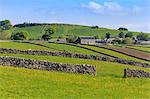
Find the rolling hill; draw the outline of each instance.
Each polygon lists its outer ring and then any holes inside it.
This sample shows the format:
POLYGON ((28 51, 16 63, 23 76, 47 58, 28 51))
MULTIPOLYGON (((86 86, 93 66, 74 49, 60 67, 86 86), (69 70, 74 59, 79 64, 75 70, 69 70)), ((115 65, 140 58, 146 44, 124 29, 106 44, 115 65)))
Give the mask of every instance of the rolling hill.
MULTIPOLYGON (((52 36, 53 38, 57 38, 59 37, 64 38, 68 35, 84 36, 99 36, 99 38, 103 38, 106 32, 107 34, 107 32, 111 33, 112 36, 117 36, 121 31, 113 29, 103 28, 93 28, 90 26, 75 25, 67 24, 50 24, 46 25, 39 25, 35 26, 19 27, 14 27, 13 30, 8 33, 8 34, 13 31, 13 33, 15 33, 21 31, 27 31, 29 34, 29 39, 37 39, 43 35, 43 32, 41 32, 50 27, 54 27, 56 30, 56 31, 52 36)), ((6 37, 1 36, 1 38, 0 39, 5 38, 7 39, 10 37, 6 35, 4 36, 6 37)), ((3 35, 5 34, 5 31, 1 32, 0 31, 0 35, 3 35)), ((133 32, 134 35, 137 35, 141 32, 133 32)), ((129 31, 123 31, 121 32, 125 32, 125 33, 129 31)))

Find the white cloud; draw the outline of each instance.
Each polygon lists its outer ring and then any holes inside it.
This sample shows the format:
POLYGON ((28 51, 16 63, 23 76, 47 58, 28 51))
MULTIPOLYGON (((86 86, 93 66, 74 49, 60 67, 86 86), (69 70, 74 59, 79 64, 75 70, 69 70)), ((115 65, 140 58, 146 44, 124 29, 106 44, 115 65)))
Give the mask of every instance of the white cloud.
POLYGON ((92 11, 98 13, 96 12, 100 12, 102 9, 103 11, 103 9, 102 5, 99 4, 95 2, 92 1, 87 4, 83 4, 82 6, 83 8, 87 8, 92 11))
POLYGON ((121 5, 115 2, 105 2, 101 4, 102 3, 98 3, 96 2, 92 1, 87 4, 82 4, 82 7, 85 8, 86 8, 95 13, 97 13, 109 15, 117 15, 115 14, 121 15, 125 15, 136 14, 140 14, 141 10, 142 12, 142 7, 136 5, 132 7, 124 7, 121 5))
POLYGON ((106 9, 115 11, 119 11, 122 10, 121 4, 120 6, 118 3, 108 2, 104 2, 104 5, 103 5, 106 9))
POLYGON ((93 2, 88 2, 90 3, 86 6, 90 9, 97 10, 101 9, 102 6, 100 4, 93 2))
POLYGON ((117 4, 119 3, 109 2, 105 2, 102 4, 92 1, 87 4, 83 4, 82 6, 83 8, 87 8, 93 12, 100 13, 111 11, 121 11, 122 9, 121 5, 117 4))

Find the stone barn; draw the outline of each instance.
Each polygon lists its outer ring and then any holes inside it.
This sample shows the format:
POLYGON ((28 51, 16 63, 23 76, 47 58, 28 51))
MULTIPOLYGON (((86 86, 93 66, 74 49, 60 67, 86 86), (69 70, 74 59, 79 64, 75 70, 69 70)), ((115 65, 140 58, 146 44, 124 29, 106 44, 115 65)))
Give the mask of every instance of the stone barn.
POLYGON ((79 43, 81 44, 94 45, 96 44, 96 40, 95 37, 91 36, 80 36, 78 39, 79 43))

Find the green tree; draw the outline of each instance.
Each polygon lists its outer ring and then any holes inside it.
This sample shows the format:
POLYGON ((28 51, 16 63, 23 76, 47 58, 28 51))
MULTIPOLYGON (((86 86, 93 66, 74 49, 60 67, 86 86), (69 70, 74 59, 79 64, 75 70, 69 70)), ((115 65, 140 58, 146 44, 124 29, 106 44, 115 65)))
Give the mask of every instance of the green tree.
POLYGON ((148 34, 140 33, 142 34, 137 35, 137 39, 140 40, 147 40, 148 38, 148 34))
POLYGON ((11 35, 11 40, 27 40, 28 38, 28 32, 24 31, 20 32, 19 32, 11 35))
POLYGON ((51 28, 53 27, 50 28, 45 30, 45 33, 42 37, 43 40, 48 40, 52 38, 52 34, 54 34, 56 30, 54 29, 56 28, 51 28))
POLYGON ((125 38, 129 38, 128 37, 132 38, 133 37, 133 33, 132 32, 128 32, 125 36, 125 38))
POLYGON ((4 21, 0 21, 0 30, 8 30, 12 28, 13 27, 10 21, 8 20, 2 20, 4 21))
POLYGON ((111 42, 114 44, 122 44, 123 42, 123 41, 117 38, 111 42))
POLYGON ((93 36, 96 38, 94 39, 99 39, 99 36, 97 35, 93 36))
POLYGON ((118 35, 119 38, 124 38, 125 36, 124 32, 120 32, 118 35))
POLYGON ((78 37, 74 35, 68 35, 68 37, 66 39, 67 42, 70 43, 75 43, 77 41, 78 37))
POLYGON ((133 44, 133 42, 132 38, 128 37, 124 39, 123 42, 125 44, 129 44, 127 45, 132 44, 133 44))
POLYGON ((55 33, 56 32, 55 28, 51 28, 53 27, 50 28, 46 30, 45 29, 46 33, 44 34, 50 34, 50 35, 55 33))
POLYGON ((111 36, 111 34, 109 32, 105 34, 105 38, 109 39, 111 36))
POLYGON ((118 30, 128 31, 128 29, 123 27, 120 27, 118 30))
POLYGON ((48 40, 52 38, 51 35, 47 34, 44 34, 42 37, 43 40, 48 40))

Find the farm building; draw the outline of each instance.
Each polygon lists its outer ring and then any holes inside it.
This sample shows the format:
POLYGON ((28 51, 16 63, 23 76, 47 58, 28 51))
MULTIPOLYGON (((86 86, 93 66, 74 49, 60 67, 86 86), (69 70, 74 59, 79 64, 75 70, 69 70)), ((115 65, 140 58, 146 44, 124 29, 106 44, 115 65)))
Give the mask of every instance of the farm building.
POLYGON ((106 43, 106 40, 100 39, 96 39, 95 43, 96 41, 96 44, 101 44, 106 43))
POLYGON ((150 45, 150 41, 139 41, 139 44, 146 45, 150 45))
POLYGON ((95 37, 91 36, 81 36, 78 38, 78 42, 81 44, 94 45, 95 45, 96 41, 95 37))

